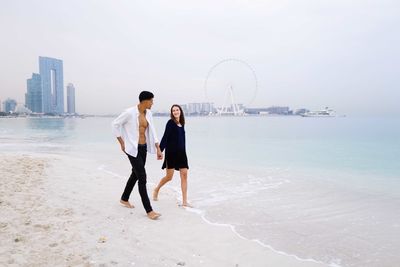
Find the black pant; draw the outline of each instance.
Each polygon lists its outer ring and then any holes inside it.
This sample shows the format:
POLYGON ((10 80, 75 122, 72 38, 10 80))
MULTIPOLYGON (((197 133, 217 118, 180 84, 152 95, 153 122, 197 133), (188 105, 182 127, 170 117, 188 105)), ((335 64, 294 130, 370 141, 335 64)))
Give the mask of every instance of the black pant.
POLYGON ((121 198, 124 201, 128 201, 131 193, 135 185, 136 181, 138 181, 139 191, 143 205, 147 213, 151 212, 153 210, 151 206, 149 198, 147 193, 146 180, 146 176, 145 165, 147 153, 147 148, 146 144, 138 144, 138 153, 136 157, 130 156, 132 155, 127 154, 132 167, 132 172, 128 180, 124 191, 121 198))

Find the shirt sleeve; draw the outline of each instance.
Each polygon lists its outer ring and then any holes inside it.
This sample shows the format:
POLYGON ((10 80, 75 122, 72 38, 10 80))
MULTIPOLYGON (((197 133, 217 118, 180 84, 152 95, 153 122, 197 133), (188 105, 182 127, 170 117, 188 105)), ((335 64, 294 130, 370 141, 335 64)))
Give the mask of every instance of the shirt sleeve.
POLYGON ((127 123, 130 117, 130 113, 126 110, 120 114, 117 118, 113 120, 112 125, 113 134, 117 137, 121 137, 122 135, 122 129, 123 125, 127 123))
POLYGON ((151 120, 150 127, 153 135, 154 141, 154 143, 159 143, 159 141, 155 128, 152 115, 151 113, 150 120, 151 120))

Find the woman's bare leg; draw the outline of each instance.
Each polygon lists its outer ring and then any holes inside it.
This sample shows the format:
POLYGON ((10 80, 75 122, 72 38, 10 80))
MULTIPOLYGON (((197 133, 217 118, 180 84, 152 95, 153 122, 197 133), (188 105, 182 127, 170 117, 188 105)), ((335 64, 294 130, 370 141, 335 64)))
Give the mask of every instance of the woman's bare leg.
POLYGON ((188 169, 186 168, 181 168, 180 171, 181 182, 182 198, 182 206, 190 207, 192 206, 188 204, 187 199, 187 189, 188 185, 187 181, 188 173, 188 169))
POLYGON ((163 185, 164 186, 167 182, 171 181, 174 173, 174 169, 166 169, 166 176, 162 178, 156 188, 154 189, 153 194, 153 200, 156 201, 158 200, 158 195, 159 191, 163 185))

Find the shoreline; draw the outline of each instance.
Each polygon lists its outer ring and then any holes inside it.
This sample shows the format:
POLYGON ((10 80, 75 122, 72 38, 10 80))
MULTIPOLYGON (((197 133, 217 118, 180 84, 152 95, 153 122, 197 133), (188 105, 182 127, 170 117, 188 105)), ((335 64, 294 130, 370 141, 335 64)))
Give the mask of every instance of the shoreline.
MULTIPOLYGON (((197 214, 176 206, 175 194, 169 189, 164 190, 159 202, 152 202, 154 209, 164 214, 158 221, 151 221, 146 217, 136 189, 132 193, 131 199, 135 206, 132 210, 124 208, 118 204, 118 198, 126 180, 118 179, 101 170, 97 170, 91 160, 73 159, 59 155, 25 154, 4 154, 0 156, 2 166, 10 165, 9 159, 15 160, 11 162, 12 168, 0 169, 2 173, 8 172, 15 179, 7 182, 23 189, 29 184, 21 182, 21 177, 27 174, 34 180, 43 182, 34 193, 42 197, 30 203, 26 201, 21 202, 22 213, 15 215, 22 217, 30 208, 29 204, 40 206, 39 213, 31 217, 56 230, 51 232, 43 239, 35 239, 35 232, 29 230, 24 232, 26 236, 19 254, 2 253, 0 263, 23 265, 28 263, 33 265, 44 260, 48 265, 38 264, 42 266, 54 266, 55 263, 51 253, 53 246, 60 252, 57 262, 74 266, 185 266, 324 266, 328 265, 307 261, 301 261, 290 256, 282 255, 256 242, 240 238, 228 227, 220 227, 210 224, 197 214), (36 251, 38 257, 32 258, 27 246, 33 241, 41 247, 50 247, 50 249, 36 251), (60 232, 63 227, 70 232, 65 237, 65 242, 56 243, 49 241, 60 239, 60 232), (46 161, 42 173, 36 169, 40 161, 46 161)), ((13 233, 24 230, 24 223, 2 226, 4 243, 2 251, 8 252, 14 248, 9 238, 13 233)), ((2 193, 9 190, 3 179, 1 186, 2 194, 2 203, 11 197, 2 193)), ((2 220, 10 218, 2 208, 2 220)))
MULTIPOLYGON (((251 243, 255 243, 261 247, 283 256, 293 258, 300 262, 309 262, 318 264, 322 264, 323 266, 338 267, 342 266, 334 263, 328 264, 311 258, 309 259, 302 258, 294 254, 292 254, 276 249, 272 246, 264 243, 258 239, 251 239, 244 236, 237 231, 235 226, 230 224, 223 223, 213 222, 206 217, 205 211, 197 208, 184 208, 187 212, 195 214, 201 218, 203 222, 214 227, 218 227, 227 228, 238 238, 247 241, 251 243)), ((176 202, 179 203, 179 195, 180 193, 178 189, 170 185, 166 185, 163 187, 163 191, 167 191, 166 195, 173 196, 176 202)), ((108 174, 121 179, 127 178, 108 170, 103 165, 98 167, 98 170, 102 171, 108 174)), ((156 184, 151 182, 147 183, 148 187, 148 191, 152 193, 152 187, 156 187, 156 184)))

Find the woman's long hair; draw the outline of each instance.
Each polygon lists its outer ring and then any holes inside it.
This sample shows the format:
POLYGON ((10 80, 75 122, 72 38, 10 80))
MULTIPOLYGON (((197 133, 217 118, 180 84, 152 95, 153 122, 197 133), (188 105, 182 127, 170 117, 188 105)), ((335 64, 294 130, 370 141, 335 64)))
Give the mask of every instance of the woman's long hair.
POLYGON ((180 111, 179 123, 183 126, 185 124, 185 120, 183 111, 180 105, 175 104, 173 105, 172 106, 170 110, 170 116, 172 120, 176 122, 175 117, 173 115, 172 111, 174 107, 178 107, 180 111))

